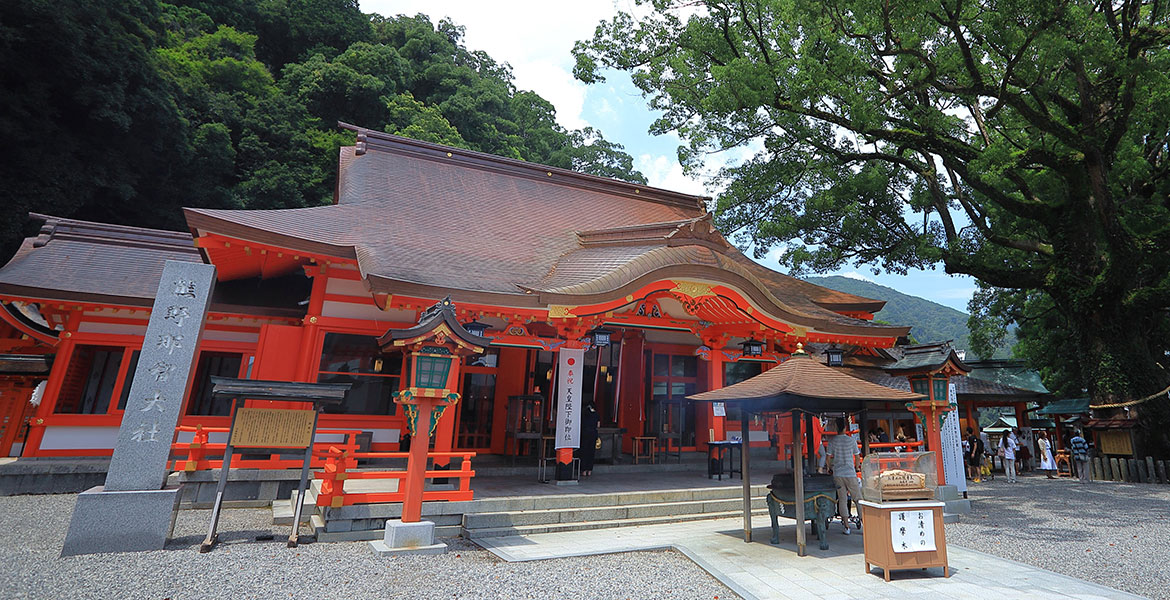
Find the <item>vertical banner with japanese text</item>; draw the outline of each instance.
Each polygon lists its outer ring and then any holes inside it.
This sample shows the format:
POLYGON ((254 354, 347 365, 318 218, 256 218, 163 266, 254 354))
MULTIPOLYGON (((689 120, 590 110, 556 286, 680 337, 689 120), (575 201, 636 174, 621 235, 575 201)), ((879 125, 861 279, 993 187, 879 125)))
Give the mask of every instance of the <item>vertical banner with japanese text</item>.
POLYGON ((580 448, 580 422, 582 383, 584 368, 584 349, 563 348, 559 352, 559 360, 557 370, 557 384, 558 396, 555 426, 555 448, 580 448))
POLYGON ((935 457, 943 461, 946 484, 955 486, 960 493, 967 491, 965 467, 963 460, 962 443, 962 435, 960 429, 960 420, 957 403, 956 384, 952 382, 948 387, 948 402, 952 409, 946 412, 940 433, 941 443, 941 456, 935 457))
POLYGON ((178 261, 166 261, 144 337, 139 359, 133 377, 118 436, 105 483, 106 491, 157 490, 162 488, 167 475, 167 466, 180 411, 197 356, 205 318, 215 283, 215 266, 206 264, 178 261))

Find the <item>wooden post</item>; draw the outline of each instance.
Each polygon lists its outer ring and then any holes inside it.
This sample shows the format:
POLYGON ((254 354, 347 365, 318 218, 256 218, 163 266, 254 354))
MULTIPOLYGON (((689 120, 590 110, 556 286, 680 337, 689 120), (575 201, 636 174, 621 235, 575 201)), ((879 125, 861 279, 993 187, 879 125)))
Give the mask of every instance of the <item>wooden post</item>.
POLYGON ((403 481, 404 489, 404 496, 401 519, 405 523, 412 523, 421 521, 421 509, 427 464, 427 457, 429 446, 429 428, 434 400, 430 398, 422 397, 417 405, 418 416, 416 428, 416 435, 412 436, 408 461, 407 476, 403 481))
POLYGON ((1170 480, 1167 479, 1167 474, 1164 460, 1156 460, 1159 483, 1164 484, 1170 483, 1170 480))
POLYGON ((801 435, 801 420, 799 411, 793 410, 792 414, 794 447, 793 451, 794 469, 794 495, 796 530, 796 540, 798 556, 806 556, 806 543, 803 472, 803 444, 799 443, 801 435))
POLYGON ((812 414, 806 414, 804 428, 805 426, 805 439, 804 450, 808 453, 810 469, 814 468, 816 463, 815 459, 816 447, 814 443, 814 434, 812 422, 812 414))
POLYGON ((1146 471, 1148 476, 1146 483, 1155 483, 1157 480, 1157 476, 1155 468, 1154 460, 1151 456, 1147 456, 1145 460, 1146 471))
POLYGON ((861 451, 863 455, 869 455, 869 447, 867 426, 868 418, 868 409, 863 407, 860 413, 859 432, 859 437, 861 441, 861 451))
POLYGON ((752 518, 749 447, 748 439, 749 423, 746 404, 741 402, 740 410, 741 420, 741 437, 742 441, 741 452, 741 477, 743 488, 743 513, 744 542, 749 544, 752 540, 752 518))

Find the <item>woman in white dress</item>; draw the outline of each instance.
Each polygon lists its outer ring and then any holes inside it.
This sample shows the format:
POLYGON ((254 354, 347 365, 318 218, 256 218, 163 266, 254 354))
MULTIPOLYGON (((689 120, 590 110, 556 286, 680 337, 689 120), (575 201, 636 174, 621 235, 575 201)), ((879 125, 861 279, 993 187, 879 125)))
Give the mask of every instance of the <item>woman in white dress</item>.
POLYGON ((1057 468, 1051 450, 1051 443, 1048 438, 1046 432, 1042 431, 1038 434, 1037 446, 1038 445, 1040 461, 1040 470, 1045 471, 1048 479, 1054 479, 1053 474, 1057 468))

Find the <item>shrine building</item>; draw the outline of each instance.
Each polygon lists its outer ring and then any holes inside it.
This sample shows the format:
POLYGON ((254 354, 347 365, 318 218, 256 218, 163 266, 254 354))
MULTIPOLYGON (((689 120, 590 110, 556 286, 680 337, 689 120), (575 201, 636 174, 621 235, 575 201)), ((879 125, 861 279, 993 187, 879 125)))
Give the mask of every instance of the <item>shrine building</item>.
MULTIPOLYGON (((228 426, 229 405, 211 400, 210 376, 354 384, 346 402, 321 418, 320 427, 368 431, 373 451, 398 451, 405 418, 390 396, 402 383, 403 357, 376 341, 390 329, 415 326, 421 311, 450 296, 465 327, 491 340, 490 350, 463 363, 459 402, 436 430, 435 449, 507 454, 514 451, 516 431, 537 431, 551 415, 557 353, 563 348, 586 348, 583 399, 595 405, 604 431, 629 454, 636 436, 666 435, 667 450, 703 450, 707 441, 741 433, 738 415, 717 416, 712 403, 691 404, 684 397, 741 381, 781 362, 801 343, 835 347, 851 357, 879 356, 910 329, 871 322, 885 302, 834 291, 767 269, 745 256, 714 229, 705 198, 355 128, 357 144, 341 149, 332 204, 285 210, 184 210, 189 233, 104 224, 33 214, 43 225, 0 271, 0 410, 6 411, 0 453, 36 457, 108 456, 112 452, 163 264, 167 259, 214 264, 218 280, 179 425, 228 426)), ((762 423, 746 437, 755 445, 768 443, 762 423)))

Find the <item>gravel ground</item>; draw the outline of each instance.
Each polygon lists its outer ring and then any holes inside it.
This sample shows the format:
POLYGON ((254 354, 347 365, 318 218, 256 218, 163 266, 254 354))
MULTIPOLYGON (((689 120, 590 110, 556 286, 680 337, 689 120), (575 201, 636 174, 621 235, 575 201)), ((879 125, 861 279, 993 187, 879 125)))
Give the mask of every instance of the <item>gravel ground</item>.
POLYGON ((479 598, 698 599, 738 597, 679 552, 669 551, 641 552, 508 564, 464 539, 447 540, 451 552, 442 556, 380 558, 365 543, 302 544, 298 549, 285 548, 289 528, 272 526, 270 509, 225 509, 220 521, 220 543, 210 554, 197 553, 211 516, 208 510, 181 511, 173 539, 165 550, 141 553, 92 555, 59 558, 76 495, 0 497, 0 555, 5 563, 0 581, 0 598, 141 599, 162 600, 311 598, 315 600, 381 598, 479 598), (256 535, 275 534, 275 540, 256 541, 256 535))
POLYGON ((973 512, 947 527, 947 542, 1152 598, 1170 600, 1170 486, 1100 482, 1084 485, 1068 479, 1047 480, 1043 475, 1021 475, 1017 484, 1009 484, 1002 476, 991 482, 970 484, 969 496, 973 501, 973 512))

